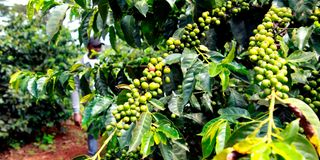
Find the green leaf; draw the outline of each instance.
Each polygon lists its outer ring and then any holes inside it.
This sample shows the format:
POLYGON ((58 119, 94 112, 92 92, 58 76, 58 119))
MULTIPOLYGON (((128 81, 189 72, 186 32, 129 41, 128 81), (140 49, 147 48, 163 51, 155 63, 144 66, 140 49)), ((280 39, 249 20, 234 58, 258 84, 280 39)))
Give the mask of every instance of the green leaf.
POLYGON ((155 132, 154 135, 154 141, 157 145, 161 143, 163 144, 167 144, 167 139, 165 134, 161 132, 155 132))
POLYGON ((173 140, 172 146, 172 150, 171 152, 173 160, 184 160, 188 159, 187 156, 186 150, 187 152, 188 150, 187 146, 184 145, 177 141, 173 140))
POLYGON ((234 131, 231 135, 226 144, 226 147, 230 147, 244 139, 248 136, 253 133, 253 131, 257 128, 260 123, 258 122, 252 122, 248 123, 240 127, 235 130, 234 131))
POLYGON ((31 78, 28 82, 27 89, 30 94, 34 97, 37 98, 38 96, 37 85, 37 81, 36 77, 31 78))
POLYGON ((174 139, 178 139, 179 137, 179 132, 169 124, 168 123, 166 124, 160 125, 157 129, 156 131, 158 132, 162 132, 163 133, 169 138, 174 139))
POLYGON ((165 58, 165 63, 169 65, 180 62, 181 56, 183 55, 179 54, 173 53, 175 54, 171 54, 165 58))
POLYGON ((226 108, 222 108, 218 110, 218 112, 221 116, 222 117, 231 121, 231 122, 235 122, 236 119, 241 118, 245 118, 250 119, 250 115, 248 111, 245 109, 237 107, 228 107, 226 108))
POLYGON ((190 98, 190 102, 192 106, 196 109, 200 111, 201 109, 200 103, 199 103, 197 98, 193 93, 190 98))
POLYGON ((216 139, 215 151, 216 153, 220 153, 224 148, 227 141, 231 134, 229 123, 226 121, 227 122, 223 123, 219 126, 219 130, 217 134, 216 139))
POLYGON ((299 110, 310 124, 312 125, 315 130, 317 136, 319 137, 320 129, 320 124, 319 119, 315 112, 313 111, 311 107, 310 107, 304 102, 298 99, 294 98, 287 98, 289 99, 285 99, 282 101, 286 104, 291 104, 299 110))
POLYGON ((135 2, 135 6, 141 14, 145 17, 146 17, 149 7, 148 8, 147 0, 140 0, 135 2))
POLYGON ((286 141, 291 143, 291 142, 296 135, 298 134, 300 126, 299 125, 299 119, 297 119, 293 121, 288 125, 286 127, 280 134, 284 139, 286 141))
POLYGON ((271 142, 272 151, 276 154, 280 155, 282 157, 286 160, 304 160, 303 154, 302 156, 299 152, 298 153, 296 149, 288 144, 281 142, 273 142, 272 144, 271 142))
POLYGON ((146 112, 144 113, 142 113, 140 118, 138 122, 136 124, 135 128, 133 130, 132 134, 132 138, 130 142, 129 152, 130 152, 136 149, 141 143, 142 136, 149 130, 150 130, 151 123, 152 121, 152 117, 150 113, 146 112))
POLYGON ((294 73, 291 73, 292 82, 293 84, 300 83, 304 84, 307 83, 308 80, 307 79, 309 75, 310 77, 311 73, 309 70, 305 70, 300 68, 297 68, 294 73))
POLYGON ((211 3, 213 8, 217 8, 222 7, 225 2, 224 0, 210 0, 211 3))
POLYGON ((183 112, 184 108, 184 106, 182 104, 182 98, 178 95, 173 95, 168 104, 168 107, 171 112, 179 116, 181 116, 183 112))
POLYGON ((119 52, 119 49, 117 47, 117 43, 116 42, 117 40, 115 31, 114 26, 110 26, 109 31, 109 37, 110 43, 113 49, 117 52, 119 52))
POLYGON ((236 41, 232 41, 232 45, 231 49, 226 58, 224 58, 221 62, 222 64, 226 64, 232 62, 235 57, 236 45, 236 41))
POLYGON ((87 7, 86 0, 75 0, 75 1, 78 5, 84 9, 88 8, 87 7))
POLYGON ((194 50, 191 50, 186 48, 183 52, 181 58, 181 69, 183 73, 184 76, 186 74, 188 69, 192 67, 192 65, 196 62, 198 55, 194 50))
POLYGON ((154 144, 154 135, 152 131, 148 131, 143 135, 141 143, 141 148, 140 153, 144 154, 143 155, 142 159, 146 158, 151 152, 151 148, 154 144))
POLYGON ((234 61, 232 62, 227 64, 223 64, 222 67, 226 68, 235 73, 238 73, 244 75, 248 75, 249 73, 248 69, 243 65, 234 61))
POLYGON ((294 145, 296 149, 300 154, 304 156, 306 160, 314 160, 318 159, 318 156, 316 151, 314 147, 306 137, 299 134, 296 134, 292 143, 290 144, 293 145, 294 145))
POLYGON ((206 158, 210 156, 213 150, 216 143, 216 137, 219 130, 220 126, 221 125, 226 122, 225 120, 221 119, 220 119, 216 121, 215 122, 210 124, 210 126, 208 126, 205 133, 201 134, 203 136, 201 141, 202 151, 203 157, 206 158))
POLYGON ((202 125, 204 120, 204 116, 203 113, 191 113, 183 115, 183 117, 187 118, 196 122, 197 122, 197 123, 202 125))
POLYGON ((318 58, 316 57, 316 53, 314 52, 306 52, 299 50, 294 51, 292 54, 291 54, 288 56, 287 61, 293 63, 308 62, 310 60, 318 58))
POLYGON ((66 4, 62 4, 64 5, 57 6, 54 8, 49 16, 46 26, 46 32, 48 35, 51 40, 56 34, 57 34, 60 29, 63 22, 65 18, 66 12, 68 10, 69 6, 66 4))
POLYGON ((159 146, 159 150, 160 148, 161 155, 163 159, 164 160, 173 160, 171 152, 171 148, 167 145, 160 143, 159 146))
POLYGON ((182 83, 182 103, 181 105, 183 106, 187 104, 190 98, 195 86, 195 78, 193 70, 191 70, 189 69, 186 74, 182 83))
POLYGON ((37 89, 39 94, 43 94, 43 92, 44 92, 46 87, 45 87, 47 83, 48 78, 46 77, 42 77, 38 79, 36 83, 37 83, 37 89))
POLYGON ((228 99, 227 105, 230 107, 243 107, 248 105, 248 104, 245 99, 244 95, 241 94, 234 89, 230 89, 230 95, 228 99))
POLYGON ((222 91, 225 91, 229 85, 229 81, 230 77, 229 78, 230 74, 230 71, 228 69, 224 68, 223 68, 220 74, 219 75, 219 76, 221 80, 221 82, 220 82, 222 87, 222 91))
POLYGON ((208 73, 206 72, 202 73, 196 74, 195 79, 196 77, 196 86, 197 90, 201 90, 206 92, 207 93, 211 95, 211 79, 208 77, 210 77, 208 73))
POLYGON ((218 75, 219 75, 222 70, 223 66, 222 68, 222 65, 215 62, 211 62, 209 65, 209 73, 210 77, 214 77, 218 75))
POLYGON ((287 57, 289 51, 289 47, 287 45, 284 41, 282 37, 280 38, 278 38, 278 40, 280 43, 280 47, 283 52, 283 57, 287 57))
POLYGON ((113 102, 113 98, 109 97, 102 97, 98 98, 98 99, 92 108, 91 115, 93 116, 97 115, 103 111, 104 111, 110 107, 110 106, 113 102))
POLYGON ((164 105, 161 101, 158 100, 153 98, 154 99, 152 99, 148 102, 153 105, 155 107, 160 110, 165 110, 164 105))
POLYGON ((262 144, 259 144, 252 149, 252 154, 251 152, 250 158, 253 160, 270 160, 271 149, 269 145, 265 143, 260 143, 262 144))
POLYGON ((141 46, 141 42, 139 33, 137 24, 135 18, 131 15, 127 15, 121 19, 121 28, 124 34, 124 37, 126 41, 130 46, 135 47, 139 47, 141 46))
POLYGON ((204 136, 208 131, 210 128, 209 127, 214 123, 215 123, 221 119, 220 117, 216 118, 215 118, 211 120, 204 125, 202 129, 202 132, 198 134, 201 136, 204 136))
POLYGON ((211 103, 212 101, 209 95, 210 94, 203 94, 201 98, 201 105, 205 107, 206 110, 210 110, 211 112, 212 113, 213 113, 213 109, 211 103))
POLYGON ((171 7, 172 8, 173 8, 176 0, 166 0, 169 4, 171 7))
POLYGON ((34 10, 35 12, 34 5, 34 0, 29 0, 27 6, 27 16, 30 21, 31 21, 34 15, 34 10))
POLYGON ((312 32, 312 27, 301 27, 297 30, 296 35, 292 35, 295 37, 293 37, 295 46, 299 48, 299 50, 303 50, 305 46, 306 46, 311 36, 312 32))
POLYGON ((100 0, 98 6, 99 13, 103 21, 103 24, 105 24, 108 16, 109 7, 108 0, 100 0))

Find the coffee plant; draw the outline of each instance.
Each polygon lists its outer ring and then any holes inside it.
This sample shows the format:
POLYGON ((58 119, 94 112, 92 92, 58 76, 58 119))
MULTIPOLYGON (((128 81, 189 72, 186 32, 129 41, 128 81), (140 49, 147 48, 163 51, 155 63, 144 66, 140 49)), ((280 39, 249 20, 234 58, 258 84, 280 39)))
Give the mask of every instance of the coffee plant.
POLYGON ((21 71, 12 75, 10 84, 21 90, 25 88, 21 83, 27 76, 40 80, 45 80, 43 85, 36 85, 30 90, 30 94, 40 91, 46 95, 68 97, 74 88, 73 76, 78 75, 80 79, 82 95, 81 101, 84 105, 82 126, 85 130, 92 124, 88 131, 97 136, 101 135, 105 140, 96 155, 89 159, 205 159, 223 160, 246 159, 307 159, 313 160, 318 159, 320 152, 320 125, 317 108, 318 104, 318 61, 320 50, 319 45, 318 8, 320 4, 315 0, 257 0, 253 1, 237 0, 190 1, 186 0, 148 1, 144 0, 134 1, 77 0, 63 3, 52 1, 45 3, 41 1, 29 0, 28 13, 30 19, 36 11, 46 13, 50 12, 47 24, 47 32, 54 42, 59 35, 59 29, 67 11, 71 10, 71 19, 81 19, 79 30, 80 42, 86 43, 91 35, 104 38, 108 36, 112 48, 99 54, 100 63, 91 69, 80 64, 75 64, 67 70, 49 70, 46 74, 21 71))
MULTIPOLYGON (((64 29, 60 32, 65 38, 57 43, 57 45, 53 44, 48 45, 49 40, 45 33, 45 29, 40 20, 40 18, 31 22, 27 22, 23 15, 19 15, 14 12, 8 19, 8 24, 0 27, 2 34, 0 36, 1 39, 0 44, 0 113, 0 150, 8 149, 8 147, 14 147, 22 144, 29 143, 36 139, 36 136, 42 137, 43 129, 47 127, 57 126, 62 121, 68 118, 70 115, 69 99, 55 99, 56 95, 51 97, 42 95, 41 99, 37 99, 32 96, 23 93, 31 90, 33 85, 37 82, 35 78, 29 77, 24 77, 25 81, 20 83, 27 88, 18 92, 9 87, 10 75, 20 70, 28 70, 31 72, 44 72, 50 68, 60 70, 68 69, 72 63, 72 59, 77 57, 81 51, 75 51, 75 46, 68 31, 64 29)), ((34 96, 39 94, 33 91, 34 96)), ((38 80, 38 85, 42 82, 38 80)))

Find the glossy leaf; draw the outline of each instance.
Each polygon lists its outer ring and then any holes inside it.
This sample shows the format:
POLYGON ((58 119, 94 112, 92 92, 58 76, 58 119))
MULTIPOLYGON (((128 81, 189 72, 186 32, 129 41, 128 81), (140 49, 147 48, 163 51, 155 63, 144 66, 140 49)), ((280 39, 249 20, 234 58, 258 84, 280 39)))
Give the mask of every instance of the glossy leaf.
POLYGON ((75 0, 76 3, 84 9, 88 8, 87 7, 87 2, 86 4, 87 0, 75 0))
POLYGON ((292 53, 287 57, 287 61, 289 62, 296 63, 304 62, 308 62, 308 61, 316 58, 316 53, 314 52, 306 52, 298 50, 292 53))
POLYGON ((37 85, 37 81, 36 77, 31 78, 28 82, 27 89, 30 94, 34 97, 37 98, 38 96, 37 85))
POLYGON ((141 14, 142 14, 145 18, 149 9, 148 5, 147 0, 139 0, 135 2, 135 6, 141 14))
POLYGON ((167 143, 167 139, 164 133, 160 132, 155 132, 154 135, 154 142, 158 145, 161 143, 166 145, 167 143))
POLYGON ((115 31, 114 26, 110 26, 109 31, 109 37, 110 43, 112 47, 115 51, 119 52, 119 49, 117 47, 117 43, 116 42, 117 40, 115 31))
POLYGON ((196 122, 197 122, 197 123, 202 125, 204 120, 204 116, 203 113, 190 113, 188 114, 184 114, 183 117, 187 118, 196 122))
POLYGON ((157 128, 157 132, 161 132, 165 134, 168 138, 174 139, 178 139, 179 137, 179 132, 173 127, 169 124, 163 124, 165 125, 161 125, 157 128))
POLYGON ((313 160, 318 159, 318 156, 316 151, 314 147, 306 137, 299 134, 296 134, 291 144, 292 145, 294 145, 298 152, 305 157, 306 160, 313 160))
POLYGON ((64 5, 57 6, 53 9, 49 16, 46 26, 46 32, 48 35, 51 40, 58 32, 59 31, 64 19, 65 19, 66 11, 68 10, 69 6, 66 4, 62 4, 64 5))
POLYGON ((201 98, 201 105, 205 107, 206 110, 208 110, 213 113, 213 108, 211 104, 212 100, 211 102, 210 95, 208 94, 203 94, 201 98))
POLYGON ((296 32, 296 33, 293 38, 295 46, 299 48, 299 50, 303 50, 303 49, 307 44, 310 38, 312 32, 312 28, 310 27, 300 27, 296 32))
POLYGON ((136 124, 135 128, 133 130, 132 134, 132 138, 130 142, 129 152, 134 150, 141 144, 141 140, 144 134, 149 130, 150 130, 151 123, 152 121, 152 117, 150 113, 146 112, 144 113, 142 113, 140 118, 136 124))
POLYGON ((211 95, 211 79, 208 77, 210 77, 208 73, 206 72, 202 73, 200 73, 195 76, 196 82, 196 87, 198 90, 202 90, 211 95))
POLYGON ((219 64, 215 62, 211 62, 209 65, 209 73, 210 77, 214 77, 218 75, 219 75, 222 70, 223 67, 219 64))
POLYGON ((252 151, 254 149, 260 145, 263 144, 265 144, 264 139, 265 138, 249 137, 251 138, 247 138, 237 143, 233 146, 234 150, 241 154, 250 154, 252 151))
POLYGON ((172 8, 173 8, 176 0, 166 0, 169 4, 171 7, 172 8))
POLYGON ((179 63, 182 55, 180 54, 179 54, 173 53, 175 54, 171 54, 165 58, 165 63, 169 65, 176 63, 179 63))
POLYGON ((191 68, 192 65, 196 62, 198 55, 194 50, 186 49, 184 49, 184 50, 181 57, 181 69, 184 75, 186 74, 188 69, 191 68))
POLYGON ((151 152, 151 148, 154 144, 154 139, 153 137, 154 135, 152 131, 149 131, 145 133, 142 138, 141 144, 141 148, 140 153, 142 153, 143 156, 141 157, 143 158, 147 157, 151 152))
POLYGON ((229 107, 225 108, 222 108, 218 110, 218 112, 221 116, 222 117, 226 119, 227 119, 232 122, 236 122, 236 119, 241 118, 245 118, 250 119, 250 115, 248 111, 245 109, 237 107, 229 107))
POLYGON ((280 135, 288 142, 291 143, 291 142, 298 133, 299 131, 300 126, 299 125, 299 119, 297 119, 293 121, 288 125, 286 127, 281 133, 280 135))
POLYGON ((200 111, 201 109, 200 103, 199 102, 197 98, 193 93, 190 98, 190 102, 192 106, 196 109, 200 111))
POLYGON ((130 15, 127 15, 121 19, 121 28, 124 34, 124 37, 126 41, 130 46, 135 47, 140 47, 141 44, 140 37, 139 33, 137 29, 137 25, 136 21, 134 17, 130 15))
POLYGON ((216 137, 216 142, 215 151, 216 153, 220 153, 224 148, 227 141, 231 134, 229 123, 226 121, 227 122, 223 123, 219 126, 219 130, 216 137))
POLYGON ((231 135, 227 142, 226 147, 230 147, 244 139, 248 136, 253 133, 253 131, 257 128, 260 123, 258 122, 252 122, 248 123, 240 127, 235 130, 234 131, 231 135))
POLYGON ((288 144, 281 142, 274 142, 270 145, 272 146, 272 151, 277 154, 278 154, 286 160, 302 160, 304 159, 303 155, 299 153, 296 149, 288 144))
POLYGON ((161 155, 163 159, 164 160, 173 160, 172 157, 171 152, 171 148, 167 145, 160 143, 159 146, 159 150, 160 148, 161 155))
POLYGON ((187 104, 191 96, 195 86, 195 78, 194 74, 192 70, 188 70, 186 74, 182 83, 182 104, 183 106, 187 104))
POLYGON ((173 113, 179 116, 181 116, 183 112, 184 108, 184 106, 182 104, 182 99, 179 95, 175 95, 174 97, 173 95, 168 104, 168 106, 169 110, 173 113))
POLYGON ((227 105, 230 107, 243 107, 248 105, 248 104, 245 99, 244 95, 241 94, 234 89, 230 89, 230 95, 228 99, 227 105))
POLYGON ((250 157, 253 160, 270 160, 271 149, 270 145, 265 143, 262 143, 258 145, 253 148, 250 157))
POLYGON ((228 54, 227 57, 224 58, 221 62, 222 64, 226 64, 232 62, 235 57, 236 47, 236 43, 237 42, 233 41, 232 40, 231 49, 228 54))
POLYGON ((211 124, 207 128, 205 133, 201 134, 203 136, 201 141, 202 151, 203 157, 206 158, 210 156, 213 150, 215 145, 216 145, 216 137, 218 132, 221 125, 227 121, 220 119, 215 122, 211 124))
POLYGON ((221 80, 221 82, 220 82, 222 87, 222 91, 225 91, 229 85, 230 75, 230 71, 228 69, 224 68, 219 75, 219 76, 221 80))
POLYGON ((164 110, 165 108, 164 109, 164 104, 160 101, 156 99, 152 98, 154 99, 152 99, 148 102, 153 105, 155 107, 160 110, 164 110))
POLYGON ((319 119, 313 110, 304 102, 298 99, 293 98, 289 98, 282 101, 286 104, 291 104, 298 108, 301 113, 306 117, 307 121, 311 123, 311 124, 314 128, 317 134, 317 136, 320 136, 319 134, 320 132, 320 124, 319 119))

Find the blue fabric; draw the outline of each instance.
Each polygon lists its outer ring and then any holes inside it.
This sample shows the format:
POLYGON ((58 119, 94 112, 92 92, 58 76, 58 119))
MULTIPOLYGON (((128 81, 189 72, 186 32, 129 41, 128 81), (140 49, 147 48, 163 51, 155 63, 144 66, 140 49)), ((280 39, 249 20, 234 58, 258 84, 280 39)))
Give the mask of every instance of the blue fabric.
POLYGON ((98 143, 97 139, 95 139, 93 135, 89 134, 88 135, 87 143, 88 145, 88 155, 90 156, 94 156, 95 154, 98 150, 98 143))

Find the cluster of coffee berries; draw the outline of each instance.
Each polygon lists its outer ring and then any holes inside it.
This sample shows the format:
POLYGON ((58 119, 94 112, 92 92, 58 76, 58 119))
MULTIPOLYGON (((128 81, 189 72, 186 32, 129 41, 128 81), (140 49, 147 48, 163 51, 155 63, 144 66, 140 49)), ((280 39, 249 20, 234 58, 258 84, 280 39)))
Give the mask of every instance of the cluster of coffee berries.
POLYGON ((128 152, 127 148, 121 149, 120 150, 117 146, 116 148, 112 148, 108 149, 105 155, 106 160, 137 160, 142 158, 141 154, 139 153, 140 147, 136 147, 138 148, 134 151, 130 152, 128 152))
POLYGON ((170 37, 166 42, 166 43, 168 47, 168 51, 171 53, 178 53, 182 52, 185 46, 184 43, 181 43, 180 39, 176 39, 172 37, 170 37))
POLYGON ((301 89, 300 95, 297 96, 298 99, 302 100, 306 103, 316 112, 318 112, 318 108, 320 108, 320 75, 319 71, 315 70, 313 72, 312 70, 312 75, 309 79, 308 77, 308 83, 304 85, 302 91, 301 89))
POLYGON ((242 0, 230 0, 226 2, 225 2, 223 6, 219 8, 214 8, 211 13, 208 11, 203 12, 201 16, 201 17, 198 18, 198 22, 196 23, 188 24, 184 27, 184 31, 180 42, 180 40, 172 38, 172 37, 167 40, 167 44, 169 52, 173 52, 178 53, 182 51, 184 47, 196 47, 200 45, 201 44, 200 39, 201 38, 206 36, 205 31, 210 29, 210 25, 220 25, 222 20, 225 20, 230 17, 237 14, 242 11, 247 10, 249 10, 249 4, 245 2, 242 0))
MULTIPOLYGON (((263 20, 263 22, 273 22, 276 26, 280 26, 277 29, 281 29, 289 24, 290 24, 292 16, 292 10, 289 8, 283 7, 279 8, 272 6, 271 8, 265 16, 263 20)), ((280 30, 276 30, 278 31, 280 30)))
POLYGON ((120 136, 122 135, 121 129, 126 130, 130 128, 130 124, 137 121, 142 113, 148 111, 147 102, 153 98, 163 94, 161 87, 163 80, 167 83, 170 83, 170 78, 166 75, 171 72, 170 67, 166 66, 162 57, 155 58, 150 58, 148 65, 148 67, 143 70, 143 76, 139 79, 134 79, 132 84, 129 85, 131 91, 126 94, 128 101, 123 104, 118 105, 116 109, 112 111, 112 113, 117 122, 113 122, 107 126, 107 130, 110 131, 115 127, 118 129, 117 135, 120 136))
POLYGON ((170 18, 179 18, 180 16, 185 14, 186 13, 186 9, 187 5, 186 4, 186 0, 179 0, 175 1, 175 7, 177 8, 172 10, 173 14, 170 14, 170 18))
MULTIPOLYGON (((289 86, 285 85, 288 81, 288 78, 286 76, 288 72, 287 71, 286 60, 279 55, 278 51, 277 42, 275 41, 275 37, 280 26, 276 24, 283 24, 284 22, 284 18, 288 18, 287 13, 291 13, 291 10, 287 8, 278 8, 272 7, 263 19, 263 23, 259 25, 254 31, 255 35, 250 37, 250 41, 248 51, 251 62, 256 62, 258 65, 254 67, 255 75, 255 81, 259 83, 263 90, 260 94, 261 97, 265 97, 271 94, 271 89, 274 88, 276 89, 276 94, 281 98, 288 98, 289 86), (282 14, 278 15, 278 13, 286 11, 286 14, 282 14), (270 19, 270 16, 274 18, 270 19)), ((290 23, 290 18, 288 22, 287 19, 285 22, 290 23)))
POLYGON ((312 19, 314 21, 319 23, 320 17, 320 10, 317 6, 310 17, 310 19, 312 19))

